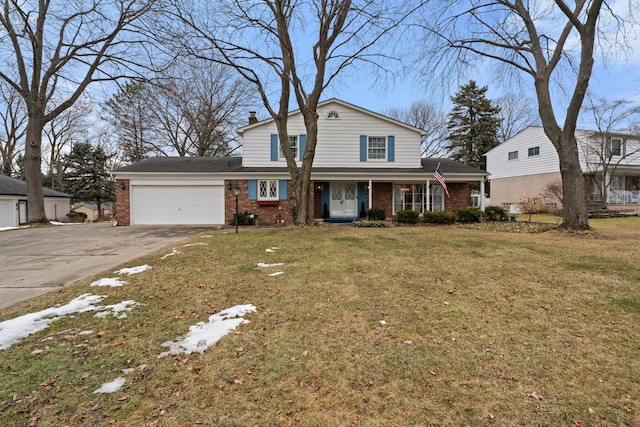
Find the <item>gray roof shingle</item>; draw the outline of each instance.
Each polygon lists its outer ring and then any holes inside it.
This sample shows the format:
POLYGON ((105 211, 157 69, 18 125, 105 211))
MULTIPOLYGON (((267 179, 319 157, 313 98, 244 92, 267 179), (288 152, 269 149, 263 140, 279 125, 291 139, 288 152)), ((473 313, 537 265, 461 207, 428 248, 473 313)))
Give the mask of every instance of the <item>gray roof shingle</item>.
MULTIPOLYGON (((0 195, 8 195, 27 196, 27 191, 26 182, 6 176, 0 174, 0 195)), ((64 193, 46 188, 43 188, 43 192, 45 197, 50 197, 71 198, 72 196, 64 193)))
MULTIPOLYGON (((233 173, 252 172, 256 173, 265 172, 287 172, 286 166, 268 167, 242 167, 242 157, 213 158, 209 157, 153 157, 138 163, 133 164, 114 170, 114 174, 123 173, 233 173)), ((487 172, 450 159, 422 158, 421 162, 422 168, 356 168, 333 168, 327 167, 313 168, 313 172, 322 173, 354 173, 413 174, 418 173, 433 174, 438 164, 440 164, 444 175, 451 174, 471 174, 487 176, 487 172)))

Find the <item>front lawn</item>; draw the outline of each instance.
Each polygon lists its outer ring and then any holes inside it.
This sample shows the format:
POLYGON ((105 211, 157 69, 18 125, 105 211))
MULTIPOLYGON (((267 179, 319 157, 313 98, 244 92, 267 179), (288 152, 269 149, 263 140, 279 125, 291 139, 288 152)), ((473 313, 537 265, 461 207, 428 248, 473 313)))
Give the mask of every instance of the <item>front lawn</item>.
POLYGON ((638 260, 640 218, 592 220, 594 231, 578 235, 556 231, 536 233, 508 233, 452 226, 376 228, 320 227, 305 229, 241 229, 239 234, 217 230, 189 239, 188 243, 151 254, 121 267, 149 266, 153 268, 128 276, 111 271, 0 313, 0 322, 60 305, 59 309, 83 294, 103 296, 95 310, 64 315, 41 330, 0 351, 0 425, 69 426, 198 426, 297 426, 556 425, 640 425, 640 264, 638 260), (203 353, 159 355, 186 336, 190 328, 231 307, 244 307, 243 320, 203 353), (128 300, 128 310, 96 317, 100 307, 117 307, 128 300), (122 286, 88 286, 100 279, 117 277, 122 286))

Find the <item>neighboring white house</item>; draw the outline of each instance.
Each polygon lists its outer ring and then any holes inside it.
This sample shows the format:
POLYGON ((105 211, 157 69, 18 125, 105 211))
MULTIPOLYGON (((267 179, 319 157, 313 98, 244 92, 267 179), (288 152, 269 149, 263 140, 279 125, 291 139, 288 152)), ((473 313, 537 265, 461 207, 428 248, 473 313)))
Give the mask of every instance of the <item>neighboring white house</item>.
MULTIPOLYGON (((318 104, 318 139, 311 177, 313 217, 327 221, 350 221, 364 216, 369 208, 381 208, 390 216, 402 209, 411 209, 419 212, 467 208, 470 200, 469 182, 479 183, 483 187, 487 172, 447 159, 424 159, 420 157, 422 130, 379 114, 336 99, 331 99, 318 104), (447 198, 433 174, 440 163, 451 197, 447 198)), ((112 171, 117 183, 117 220, 120 225, 149 224, 229 224, 235 213, 234 187, 239 190, 238 203, 240 212, 247 212, 262 224, 291 223, 290 176, 279 145, 275 122, 271 119, 259 121, 252 112, 248 125, 238 130, 243 140, 243 157, 217 158, 153 158, 112 171)), ((299 163, 306 146, 306 132, 300 110, 290 112, 288 126, 289 142, 299 163)))
MULTIPOLYGON (((519 212, 519 202, 523 197, 541 195, 549 184, 561 183, 558 153, 544 132, 543 127, 528 127, 488 152, 486 157, 490 183, 491 203, 514 212, 519 212)), ((585 176, 585 183, 589 202, 597 203, 603 199, 598 183, 602 180, 602 166, 605 162, 609 165, 605 180, 608 185, 607 204, 622 206, 640 204, 640 140, 635 136, 613 133, 603 140, 596 131, 576 130, 576 137, 578 144, 581 167, 585 176)), ((561 204, 556 200, 548 200, 548 209, 561 209, 561 204)))
MULTIPOLYGON (((8 177, 0 174, 0 228, 7 227, 15 227, 27 223, 28 208, 26 182, 8 177)), ((65 219, 67 214, 70 210, 70 201, 72 196, 46 188, 43 189, 44 197, 45 213, 49 220, 65 219)))

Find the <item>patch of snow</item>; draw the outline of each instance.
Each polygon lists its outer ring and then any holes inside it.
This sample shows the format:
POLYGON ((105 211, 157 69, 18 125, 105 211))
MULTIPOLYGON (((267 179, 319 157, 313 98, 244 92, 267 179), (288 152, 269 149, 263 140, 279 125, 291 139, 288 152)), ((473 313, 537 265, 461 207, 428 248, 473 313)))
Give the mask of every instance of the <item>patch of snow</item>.
POLYGON ((105 310, 96 314, 95 317, 103 318, 108 316, 110 314, 119 319, 122 319, 127 317, 126 311, 131 311, 132 309, 140 304, 132 300, 128 300, 120 303, 103 307, 100 309, 105 310))
MULTIPOLYGON (((7 349, 20 340, 49 327, 50 324, 66 316, 91 311, 100 311, 95 315, 98 317, 104 317, 111 314, 119 318, 127 317, 125 311, 129 311, 134 307, 141 304, 131 301, 125 301, 121 303, 112 305, 104 306, 95 305, 106 297, 89 294, 83 294, 64 305, 47 309, 8 320, 0 323, 0 350, 7 349)), ((91 333, 93 331, 84 331, 77 335, 83 335, 91 333)), ((47 341, 52 337, 48 337, 40 341, 47 341)))
POLYGON ((196 243, 192 243, 183 245, 183 247, 200 246, 204 246, 208 245, 208 243, 200 242, 196 243))
POLYGON ((128 283, 128 282, 120 280, 119 278, 103 278, 98 280, 91 283, 90 286, 93 287, 95 286, 100 287, 120 287, 128 283))
POLYGON ((285 272, 280 271, 279 272, 275 272, 268 275, 268 277, 274 277, 282 274, 285 272))
POLYGON ((388 323, 384 320, 380 320, 379 322, 381 326, 382 325, 383 326, 387 324, 388 323))
POLYGON ((184 354, 189 354, 196 352, 201 353, 232 331, 236 329, 240 324, 249 323, 249 321, 243 318, 244 314, 255 312, 257 308, 250 304, 234 306, 209 317, 208 322, 200 322, 195 325, 190 326, 189 331, 183 340, 175 341, 169 341, 162 344, 163 347, 169 348, 169 350, 158 355, 158 359, 169 355, 184 354))
POLYGON ((68 223, 53 221, 48 222, 53 225, 60 226, 78 225, 81 225, 86 223, 76 222, 78 223, 68 223))
POLYGON ((285 264, 283 263, 275 263, 271 264, 263 263, 257 263, 256 267, 259 268, 266 268, 278 266, 282 266, 285 264))
POLYGON ((276 252, 274 251, 281 249, 278 247, 270 247, 265 250, 265 252, 271 253, 276 252))
POLYGON ((93 333, 93 331, 91 330, 85 330, 87 331, 82 331, 78 333, 78 336, 89 335, 93 333))
POLYGON ((115 271, 115 274, 125 274, 129 275, 138 274, 148 270, 152 268, 151 266, 147 265, 140 265, 142 266, 138 266, 129 268, 123 268, 117 271, 115 271))
POLYGON ((0 232, 5 231, 19 229, 27 228, 30 226, 20 226, 18 227, 0 227, 0 232))
POLYGON ((0 350, 6 349, 23 338, 47 328, 53 322, 67 315, 89 311, 103 309, 102 307, 95 306, 94 304, 99 303, 105 297, 88 294, 83 294, 67 304, 57 307, 50 308, 34 313, 32 313, 8 320, 0 323, 0 350))
POLYGON ((99 393, 113 393, 119 390, 125 384, 126 380, 126 379, 122 377, 119 377, 114 380, 110 382, 102 384, 102 386, 98 389, 93 392, 94 394, 99 393))
POLYGON ((181 254, 183 252, 178 251, 177 249, 173 248, 171 253, 169 253, 161 257, 160 259, 163 260, 171 256, 173 256, 177 254, 181 254))

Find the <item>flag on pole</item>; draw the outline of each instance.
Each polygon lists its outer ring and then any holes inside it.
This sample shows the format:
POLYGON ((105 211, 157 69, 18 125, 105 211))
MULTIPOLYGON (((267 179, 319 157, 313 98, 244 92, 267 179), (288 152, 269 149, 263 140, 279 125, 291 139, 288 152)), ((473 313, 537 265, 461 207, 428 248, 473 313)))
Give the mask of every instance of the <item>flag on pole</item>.
POLYGON ((439 182, 447 196, 447 197, 451 197, 448 191, 447 186, 445 182, 443 173, 439 162, 435 172, 434 173, 434 178, 439 182))

